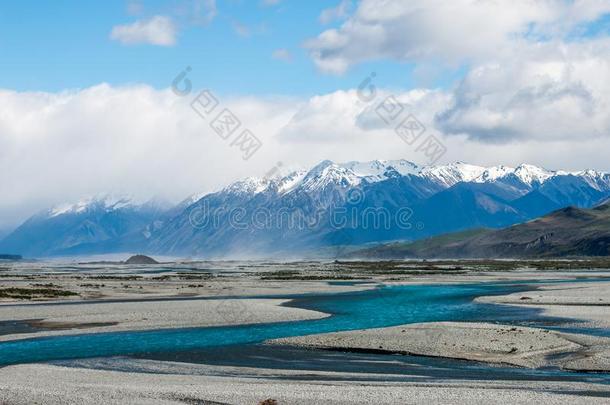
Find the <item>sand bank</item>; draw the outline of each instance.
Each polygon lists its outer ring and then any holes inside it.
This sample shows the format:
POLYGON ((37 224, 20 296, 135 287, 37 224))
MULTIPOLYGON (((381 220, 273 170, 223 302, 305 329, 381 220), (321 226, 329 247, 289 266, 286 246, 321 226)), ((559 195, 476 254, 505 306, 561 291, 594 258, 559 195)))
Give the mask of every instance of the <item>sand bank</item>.
POLYGON ((25 333, 0 335, 0 341, 12 340, 43 336, 99 332, 145 330, 170 328, 214 326, 319 319, 329 315, 320 312, 284 306, 281 305, 289 300, 278 299, 219 299, 203 300, 150 300, 143 302, 64 303, 57 305, 42 305, 0 306, 0 321, 21 321, 42 330, 32 333, 25 333))
POLYGON ((610 339, 559 333, 542 329, 480 323, 437 322, 405 325, 394 327, 331 333, 273 340, 267 343, 274 344, 285 344, 325 349, 348 350, 365 350, 382 352, 452 358, 535 368, 553 366, 561 367, 565 364, 567 368, 574 370, 610 370, 610 361, 605 357, 610 351, 610 339), (594 357, 587 356, 591 352, 599 353, 594 357), (552 355, 561 354, 560 358, 552 359, 552 355))
POLYGON ((265 399, 274 398, 279 405, 395 404, 416 403, 461 404, 515 403, 578 404, 607 403, 608 391, 605 386, 587 383, 524 381, 462 381, 457 378, 449 381, 404 383, 365 383, 361 374, 356 381, 334 379, 339 376, 328 373, 306 380, 287 380, 264 378, 220 377, 216 376, 134 373, 73 368, 39 364, 11 366, 0 369, 0 403, 16 404, 29 404, 33 403, 56 404, 76 403, 83 404, 115 403, 128 404, 178 404, 191 403, 214 404, 256 404, 265 399))
POLYGON ((526 306, 533 306, 543 310, 545 315, 558 317, 573 318, 580 320, 579 327, 610 328, 610 282, 600 282, 580 282, 543 285, 534 291, 498 296, 479 297, 475 300, 480 302, 526 306))

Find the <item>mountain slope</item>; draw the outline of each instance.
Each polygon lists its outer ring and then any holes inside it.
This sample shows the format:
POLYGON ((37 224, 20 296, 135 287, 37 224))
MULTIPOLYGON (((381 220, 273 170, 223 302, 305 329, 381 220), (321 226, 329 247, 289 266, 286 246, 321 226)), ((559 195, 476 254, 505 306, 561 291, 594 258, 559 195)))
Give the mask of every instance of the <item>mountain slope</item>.
POLYGON ((353 256, 393 258, 537 258, 587 256, 610 256, 610 203, 606 203, 591 209, 584 209, 569 207, 561 209, 538 219, 499 230, 481 229, 467 232, 444 235, 412 243, 389 244, 355 252, 353 256))
POLYGON ((120 251, 144 243, 143 231, 160 216, 164 208, 157 203, 136 204, 127 197, 102 196, 82 200, 74 204, 63 204, 33 216, 0 242, 0 250, 13 252, 30 257, 48 256, 65 254, 100 253, 120 251))
POLYGON ((454 186, 440 192, 426 199, 419 202, 413 206, 414 218, 417 222, 423 224, 422 236, 428 236, 480 227, 491 227, 498 228, 528 219, 527 215, 512 206, 509 200, 500 197, 503 193, 499 191, 499 187, 493 184, 459 183, 454 186))

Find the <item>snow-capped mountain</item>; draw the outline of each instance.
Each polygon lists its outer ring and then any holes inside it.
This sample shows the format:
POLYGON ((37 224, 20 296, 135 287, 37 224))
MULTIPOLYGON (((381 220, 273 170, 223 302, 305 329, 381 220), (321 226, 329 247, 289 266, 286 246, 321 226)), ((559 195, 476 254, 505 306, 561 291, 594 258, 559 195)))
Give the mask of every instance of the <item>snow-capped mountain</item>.
POLYGON ((521 164, 513 171, 514 175, 524 183, 531 186, 535 184, 539 185, 543 183, 550 178, 557 174, 556 172, 550 171, 531 165, 525 164, 521 164))
POLYGON ((610 189, 610 175, 605 172, 587 170, 572 172, 547 170, 533 165, 521 164, 515 168, 503 165, 490 167, 483 167, 460 162, 448 165, 436 166, 419 166, 406 160, 376 160, 365 162, 336 163, 326 159, 308 171, 304 170, 292 172, 285 176, 273 179, 257 178, 248 178, 234 183, 223 190, 235 193, 257 194, 266 191, 272 183, 277 185, 281 194, 301 188, 307 191, 321 190, 330 185, 341 185, 345 187, 355 187, 365 183, 369 184, 397 177, 415 177, 430 181, 445 188, 453 186, 458 183, 473 183, 486 184, 518 182, 529 190, 539 187, 550 179, 570 176, 581 179, 598 191, 610 189))
POLYGON ((610 177, 607 173, 587 171, 577 172, 551 171, 531 165, 484 167, 458 162, 450 165, 425 167, 404 160, 336 163, 326 159, 308 170, 299 170, 271 178, 252 178, 236 182, 216 193, 208 194, 172 220, 168 226, 152 237, 150 247, 153 252, 174 254, 247 256, 280 252, 296 252, 309 248, 400 239, 415 239, 471 227, 501 227, 528 220, 566 205, 589 206, 610 195, 610 177), (411 209, 410 227, 372 226, 368 224, 348 224, 340 228, 331 225, 333 212, 345 211, 361 217, 382 211, 392 217, 403 214, 406 208, 411 209), (203 207, 210 216, 204 226, 193 227, 191 213, 203 207), (226 211, 237 210, 244 223, 234 224, 226 211), (290 226, 299 221, 313 225, 302 227, 290 226), (350 192, 358 191, 356 199, 350 192), (216 223, 210 226, 212 215, 216 223))
POLYGON ((103 210, 108 212, 112 211, 136 206, 133 200, 130 196, 104 195, 94 196, 84 198, 75 203, 65 203, 52 207, 47 214, 50 218, 68 214, 78 214, 97 209, 103 210))
POLYGON ((168 204, 160 200, 156 199, 145 202, 139 202, 128 196, 102 195, 82 199, 74 203, 61 204, 33 216, 0 242, 0 251, 18 251, 27 256, 67 255, 71 254, 112 252, 121 249, 127 249, 131 246, 141 245, 152 232, 160 227, 159 221, 168 208, 168 204))
POLYGON ((368 182, 381 181, 388 178, 388 172, 392 171, 404 176, 405 175, 418 174, 422 169, 410 161, 400 159, 402 160, 376 160, 368 162, 356 162, 354 161, 339 165, 345 168, 352 171, 356 176, 367 179, 368 182))
POLYGON ((441 185, 448 187, 452 186, 460 182, 471 182, 480 177, 486 169, 482 167, 468 164, 461 162, 454 163, 456 164, 441 166, 431 166, 422 168, 419 173, 429 179, 441 185))
POLYGON ((302 252, 342 245, 351 245, 392 240, 413 240, 449 232, 478 227, 498 228, 526 221, 570 205, 587 208, 610 198, 610 174, 591 170, 572 172, 548 170, 532 165, 482 167, 461 162, 439 166, 420 166, 405 160, 382 160, 340 163, 325 160, 308 170, 296 170, 258 178, 247 178, 230 184, 216 192, 195 194, 172 208, 136 203, 130 198, 109 196, 86 199, 73 204, 63 204, 32 217, 0 243, 0 250, 34 256, 74 253, 116 252, 128 249, 142 252, 196 256, 265 256, 279 253, 297 255, 302 252), (397 218, 402 218, 404 223, 398 224, 397 218), (350 218, 338 218, 337 213, 350 218))

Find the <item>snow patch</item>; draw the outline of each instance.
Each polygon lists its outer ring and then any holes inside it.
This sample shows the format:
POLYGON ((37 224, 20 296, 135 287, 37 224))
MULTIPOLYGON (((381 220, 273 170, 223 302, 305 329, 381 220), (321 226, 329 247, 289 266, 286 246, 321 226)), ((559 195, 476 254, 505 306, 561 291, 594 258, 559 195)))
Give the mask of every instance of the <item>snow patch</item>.
POLYGON ((110 195, 103 195, 101 196, 89 197, 82 199, 75 203, 66 203, 60 204, 50 209, 48 213, 49 218, 67 214, 77 214, 85 212, 93 208, 99 208, 107 211, 111 211, 130 207, 135 205, 131 197, 110 195))

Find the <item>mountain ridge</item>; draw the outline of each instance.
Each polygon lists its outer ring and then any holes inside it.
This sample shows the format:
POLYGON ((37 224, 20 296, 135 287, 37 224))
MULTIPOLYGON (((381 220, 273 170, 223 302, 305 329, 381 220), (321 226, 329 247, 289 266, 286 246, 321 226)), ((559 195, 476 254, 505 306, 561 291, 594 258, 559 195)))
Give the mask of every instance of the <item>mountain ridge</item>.
POLYGON ((402 243, 388 244, 352 252, 351 257, 380 258, 408 258, 453 259, 524 258, 544 258, 606 256, 610 255, 610 202, 607 201, 590 209, 582 209, 571 206, 560 209, 537 219, 498 230, 484 229, 476 229, 464 232, 442 235, 411 243, 402 243))
POLYGON ((152 203, 137 203, 123 196, 103 196, 60 205, 33 216, 0 242, 0 249, 35 256, 116 252, 120 248, 146 253, 220 257, 282 254, 308 252, 330 246, 351 245, 398 240, 413 240, 480 227, 500 228, 526 221, 570 205, 588 208, 610 197, 610 173, 587 170, 573 172, 548 170, 532 165, 482 167, 461 162, 435 166, 419 166, 404 159, 338 163, 326 159, 308 170, 277 171, 273 176, 247 178, 234 182, 215 192, 196 194, 173 207, 152 203), (340 210, 354 214, 359 220, 339 226, 333 224, 334 216, 340 210), (399 227, 396 221, 401 215, 410 222, 399 227), (390 227, 383 226, 389 219, 379 215, 388 216, 393 223, 390 227), (295 227, 294 222, 306 226, 295 227))

